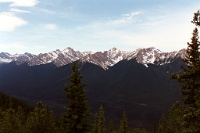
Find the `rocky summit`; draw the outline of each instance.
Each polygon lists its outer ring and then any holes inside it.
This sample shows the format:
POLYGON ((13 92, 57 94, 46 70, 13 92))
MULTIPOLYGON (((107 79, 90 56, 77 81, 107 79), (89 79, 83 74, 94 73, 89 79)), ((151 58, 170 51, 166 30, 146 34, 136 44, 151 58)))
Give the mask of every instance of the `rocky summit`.
POLYGON ((42 53, 38 55, 36 55, 29 53, 11 55, 11 54, 4 52, 0 53, 0 64, 5 63, 9 63, 14 61, 18 63, 19 64, 26 62, 30 66, 45 64, 52 63, 56 65, 58 67, 66 65, 75 61, 79 60, 83 62, 87 62, 92 63, 101 67, 106 70, 118 63, 120 61, 125 60, 136 59, 138 63, 140 63, 148 67, 148 64, 164 65, 164 64, 173 62, 175 58, 180 58, 178 57, 184 58, 186 53, 185 49, 183 49, 178 51, 168 52, 163 52, 153 47, 149 47, 151 48, 144 48, 138 49, 132 52, 122 51, 116 48, 113 48, 107 51, 89 52, 85 52, 75 51, 75 50, 71 48, 67 48, 62 51, 57 49, 57 50, 50 52, 46 53, 42 53))

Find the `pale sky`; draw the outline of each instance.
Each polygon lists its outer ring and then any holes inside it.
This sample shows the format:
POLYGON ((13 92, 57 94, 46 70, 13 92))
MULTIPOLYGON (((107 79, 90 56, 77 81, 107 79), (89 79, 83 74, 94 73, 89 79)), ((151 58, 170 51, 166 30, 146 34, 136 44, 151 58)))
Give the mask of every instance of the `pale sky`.
POLYGON ((0 52, 7 52, 11 54, 29 52, 35 54, 49 52, 58 49, 62 50, 68 47, 81 51, 104 51, 115 47, 121 50, 128 51, 133 51, 138 48, 156 47, 162 51, 170 52, 171 51, 176 51, 187 47, 187 42, 190 42, 194 25, 190 23, 193 17, 193 13, 200 9, 200 0, 0 0, 0 52))

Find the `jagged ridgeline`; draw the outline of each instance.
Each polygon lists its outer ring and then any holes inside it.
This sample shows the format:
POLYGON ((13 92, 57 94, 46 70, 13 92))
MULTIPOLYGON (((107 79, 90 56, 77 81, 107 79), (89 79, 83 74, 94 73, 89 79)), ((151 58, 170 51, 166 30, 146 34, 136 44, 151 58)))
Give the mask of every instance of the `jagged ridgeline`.
POLYGON ((185 49, 179 50, 181 51, 167 52, 163 52, 153 47, 148 48, 138 49, 134 51, 122 51, 116 48, 113 48, 107 51, 103 51, 93 52, 89 51, 85 52, 76 51, 71 48, 67 48, 61 51, 62 50, 57 50, 50 52, 46 53, 42 53, 38 55, 36 55, 29 53, 11 55, 11 54, 5 52, 1 52, 0 55, 0 64, 5 63, 9 63, 15 61, 19 64, 21 64, 25 62, 30 66, 45 64, 52 63, 59 67, 69 64, 75 61, 79 60, 83 62, 88 62, 99 66, 103 68, 104 69, 108 69, 108 68, 113 66, 119 62, 123 60, 128 60, 135 59, 140 63, 146 66, 149 64, 163 65, 169 63, 170 63, 176 58, 180 58, 178 57, 184 58, 185 56, 185 49))

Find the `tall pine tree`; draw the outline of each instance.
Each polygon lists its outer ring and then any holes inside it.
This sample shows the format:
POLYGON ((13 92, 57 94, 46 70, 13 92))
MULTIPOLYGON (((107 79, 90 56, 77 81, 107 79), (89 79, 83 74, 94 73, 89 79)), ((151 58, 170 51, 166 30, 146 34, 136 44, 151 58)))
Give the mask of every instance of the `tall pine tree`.
POLYGON ((105 123, 105 118, 104 113, 105 113, 102 105, 101 107, 100 105, 99 112, 95 114, 94 118, 93 127, 93 132, 96 133, 105 133, 106 132, 105 123))
POLYGON ((65 125, 67 133, 86 133, 90 131, 91 127, 89 119, 90 115, 89 106, 87 100, 87 98, 85 92, 85 88, 86 84, 81 82, 83 77, 81 74, 79 69, 78 68, 78 63, 73 63, 72 68, 72 72, 69 76, 69 83, 65 85, 65 90, 68 101, 67 105, 65 106, 67 110, 67 111, 63 116, 63 124, 65 125))
POLYGON ((104 112, 105 114, 102 104, 99 109, 98 120, 98 133, 105 133, 106 130, 105 125, 105 119, 104 112))
POLYGON ((27 119, 26 126, 26 133, 54 133, 58 132, 57 128, 56 127, 56 120, 52 111, 51 113, 48 108, 49 107, 44 107, 42 103, 40 102, 39 102, 37 107, 32 111, 34 112, 30 112, 27 119))
MULTIPOLYGON (((196 26, 192 34, 191 43, 188 43, 188 46, 186 52, 187 54, 185 59, 184 60, 187 66, 187 68, 183 68, 183 72, 174 76, 174 78, 178 80, 180 82, 181 86, 181 92, 183 96, 183 100, 185 105, 184 108, 183 113, 184 111, 183 121, 182 123, 184 127, 184 132, 187 133, 199 133, 200 131, 200 105, 199 107, 200 99, 200 66, 200 53, 199 49, 200 45, 198 33, 198 29, 196 26)), ((198 10, 198 12, 194 14, 193 20, 192 23, 193 23, 197 26, 199 26, 200 25, 199 20, 200 15, 198 10)))
POLYGON ((126 112, 124 111, 122 120, 121 121, 119 133, 128 133, 128 125, 127 121, 126 112))
POLYGON ((109 124, 109 133, 114 133, 114 127, 112 119, 109 124))

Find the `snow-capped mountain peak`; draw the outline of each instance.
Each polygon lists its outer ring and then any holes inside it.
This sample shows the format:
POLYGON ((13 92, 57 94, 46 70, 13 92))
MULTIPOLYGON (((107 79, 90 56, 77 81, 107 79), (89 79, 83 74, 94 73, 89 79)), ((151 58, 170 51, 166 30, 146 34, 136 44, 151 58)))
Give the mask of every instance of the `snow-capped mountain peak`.
POLYGON ((177 57, 185 58, 185 53, 186 55, 185 49, 179 50, 181 51, 167 52, 163 52, 158 49, 157 49, 153 47, 149 47, 151 48, 138 49, 130 54, 127 58, 128 60, 132 59, 136 59, 138 63, 144 64, 147 68, 149 66, 146 64, 152 64, 163 65, 167 63, 170 63, 175 60, 173 59, 179 58, 177 57))
POLYGON ((119 50, 115 47, 112 48, 107 51, 113 52, 111 51, 116 52, 121 51, 119 50))
POLYGON ((140 63, 144 64, 148 64, 152 63, 153 64, 154 63, 156 59, 156 55, 159 53, 161 53, 161 51, 153 47, 149 47, 151 48, 145 48, 140 50, 137 54, 137 61, 140 63))
POLYGON ((89 62, 97 65, 103 67, 101 68, 108 69, 110 67, 111 67, 116 64, 120 61, 126 59, 127 55, 127 52, 118 50, 117 48, 113 48, 107 51, 102 52, 98 52, 91 54, 89 54, 85 56, 82 59, 81 57, 81 61, 85 62, 89 62))
POLYGON ((8 63, 12 61, 13 60, 10 54, 5 52, 1 52, 0 55, 0 63, 8 63))
POLYGON ((148 64, 164 65, 164 64, 172 62, 174 59, 179 58, 179 57, 184 58, 186 54, 185 49, 179 50, 181 51, 169 52, 163 52, 153 47, 147 48, 141 48, 131 52, 122 51, 116 48, 112 48, 107 51, 91 52, 92 51, 84 52, 76 51, 73 49, 68 47, 62 51, 58 49, 54 51, 46 53, 42 53, 38 55, 34 55, 29 53, 10 55, 9 53, 1 52, 0 55, 0 64, 4 63, 8 63, 14 61, 19 62, 18 64, 25 62, 26 62, 31 66, 45 64, 50 63, 54 63, 57 67, 62 66, 73 62, 77 60, 79 60, 83 62, 89 62, 97 65, 105 69, 107 69, 118 63, 119 61, 123 60, 127 60, 136 59, 138 63, 140 63, 148 67, 148 64))
POLYGON ((30 54, 32 53, 27 53, 27 52, 23 54, 16 54, 12 55, 8 53, 4 52, 1 52, 0 55, 0 64, 3 63, 9 63, 13 61, 16 61, 20 63, 21 62, 27 62, 28 61, 36 55, 30 54))
POLYGON ((66 53, 71 53, 75 52, 74 49, 73 49, 69 47, 68 47, 61 52, 66 53))

